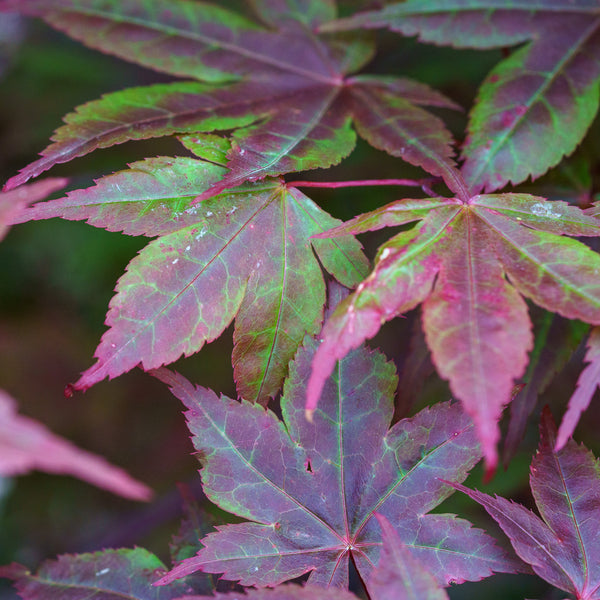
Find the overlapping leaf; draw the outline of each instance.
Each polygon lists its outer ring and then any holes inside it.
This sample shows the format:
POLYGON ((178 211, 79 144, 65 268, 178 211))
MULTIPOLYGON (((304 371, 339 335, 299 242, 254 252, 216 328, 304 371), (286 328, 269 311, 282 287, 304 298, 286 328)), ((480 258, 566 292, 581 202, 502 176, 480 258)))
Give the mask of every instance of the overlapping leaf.
POLYGON ((482 85, 470 116, 469 133, 463 150, 466 160, 462 172, 473 189, 491 191, 499 189, 509 182, 516 183, 543 173, 573 151, 589 127, 598 109, 600 77, 600 7, 596 0, 410 0, 388 4, 380 10, 359 14, 349 19, 330 24, 325 28, 332 30, 359 27, 387 27, 407 35, 418 35, 424 41, 459 47, 481 48, 504 47, 531 40, 532 41, 498 64, 482 85))
POLYGON ((570 399, 568 409, 564 416, 558 432, 557 445, 556 450, 562 449, 573 434, 582 413, 588 408, 593 396, 600 384, 600 328, 597 327, 592 329, 587 344, 588 348, 585 359, 588 364, 581 373, 577 383, 577 388, 570 399))
POLYGON ((348 77, 370 59, 373 45, 361 35, 316 35, 312 27, 336 14, 334 3, 307 0, 299 4, 273 0, 257 0, 251 3, 260 18, 271 26, 268 30, 229 10, 207 3, 188 0, 0 0, 0 10, 14 10, 39 17, 87 45, 165 72, 213 83, 185 82, 130 89, 111 94, 83 106, 66 117, 66 125, 58 129, 43 156, 7 183, 9 189, 61 162, 65 162, 99 148, 125 141, 182 132, 231 131, 234 144, 228 156, 229 173, 204 193, 204 198, 247 181, 292 171, 331 166, 350 153, 355 143, 352 120, 362 136, 375 146, 446 179, 453 192, 457 181, 452 158, 451 137, 441 120, 420 108, 419 104, 454 107, 448 99, 424 85, 394 76, 348 77))
POLYGON ((187 582, 181 581, 162 589, 157 589, 151 584, 160 573, 165 571, 165 566, 156 556, 141 548, 131 549, 109 550, 93 553, 61 556, 57 559, 44 562, 36 573, 32 573, 24 566, 17 564, 0 567, 0 577, 11 578, 22 600, 84 600, 95 597, 105 600, 171 600, 194 592, 187 582))
POLYGON ((600 564, 598 557, 600 540, 598 536, 598 505, 600 501, 600 465, 590 451, 570 440, 562 450, 555 452, 556 430, 550 414, 547 409, 542 416, 540 445, 531 465, 530 482, 533 495, 541 517, 521 505, 499 497, 495 497, 458 485, 454 485, 483 506, 496 521, 508 536, 516 552, 525 562, 529 563, 537 574, 556 587, 573 594, 579 600, 597 600, 600 596, 600 564))
POLYGON ((72 443, 52 433, 39 422, 18 414, 15 401, 0 389, 0 477, 20 475, 36 469, 51 473, 72 475, 108 491, 133 500, 149 500, 153 493, 147 486, 131 477, 123 470, 108 463, 105 459, 77 447, 72 443))
POLYGON ((95 187, 72 192, 64 199, 36 205, 21 213, 20 221, 58 216, 68 219, 87 220, 93 225, 134 235, 158 236, 132 260, 118 285, 107 316, 108 329, 96 352, 98 362, 84 373, 74 387, 82 390, 107 377, 114 377, 140 364, 148 370, 197 351, 206 342, 216 339, 236 317, 233 363, 241 397, 264 402, 279 389, 288 364, 306 332, 315 333, 321 325, 326 288, 318 261, 344 285, 353 286, 365 276, 367 263, 355 239, 309 241, 309 237, 339 223, 297 190, 285 188, 278 180, 242 185, 234 191, 194 205, 192 200, 225 173, 221 167, 191 158, 155 158, 132 164, 130 169, 99 180, 95 187))
POLYGON ((421 221, 417 226, 390 239, 380 251, 374 270, 349 298, 340 304, 325 326, 308 387, 307 410, 314 410, 324 382, 334 368, 336 361, 378 331, 382 323, 423 303, 423 325, 427 342, 439 373, 450 382, 451 389, 474 419, 489 469, 493 469, 497 461, 498 422, 503 407, 509 402, 515 378, 523 375, 532 343, 531 327, 523 295, 550 311, 595 324, 600 323, 600 256, 567 235, 600 236, 600 225, 595 218, 564 202, 550 202, 538 197, 522 194, 476 195, 466 204, 454 199, 402 200, 356 218, 326 235, 357 233, 389 225, 421 221))
POLYGON ((457 404, 441 403, 387 429, 393 413, 393 396, 396 380, 392 365, 385 362, 380 354, 359 349, 341 360, 335 375, 327 383, 324 396, 311 424, 303 417, 306 382, 317 343, 307 339, 291 366, 281 404, 285 423, 258 405, 218 397, 210 390, 194 387, 182 377, 164 369, 156 373, 186 405, 188 423, 203 466, 201 472, 205 493, 215 504, 251 522, 222 526, 202 540, 204 548, 193 558, 184 561, 158 582, 163 584, 196 571, 223 572, 226 579, 239 580, 242 585, 271 586, 309 572, 308 583, 341 587, 347 586, 350 555, 363 580, 367 580, 379 556, 381 532, 374 513, 386 516, 415 557, 432 567, 440 584, 480 579, 495 571, 511 571, 519 566, 506 558, 487 535, 452 515, 426 514, 448 496, 449 487, 439 480, 462 481, 480 456, 473 425, 457 404))
POLYGON ((539 398, 543 398, 543 394, 555 377, 567 363, 588 332, 590 325, 577 320, 569 320, 546 311, 538 310, 531 315, 535 340, 534 347, 530 354, 527 369, 523 377, 524 387, 510 403, 510 421, 504 442, 504 464, 508 464, 517 451, 524 437, 528 419, 536 407, 539 398))
POLYGON ((159 559, 144 549, 134 549, 108 550, 92 554, 64 555, 53 561, 46 561, 34 575, 26 567, 16 564, 0 568, 0 576, 13 580, 20 597, 24 600, 88 600, 92 597, 108 600, 314 600, 357 600, 356 596, 345 590, 317 588, 313 586, 303 587, 293 584, 282 585, 275 589, 248 590, 244 593, 237 592, 200 595, 197 583, 189 578, 184 581, 176 581, 165 587, 154 587, 151 582, 166 568, 159 559))
POLYGON ((2 240, 8 231, 9 224, 15 221, 19 212, 29 204, 44 199, 51 194, 65 187, 68 180, 61 178, 49 178, 38 182, 21 187, 10 192, 0 192, 0 240, 2 240))
POLYGON ((438 583, 422 562, 416 559, 401 541, 390 522, 382 516, 378 516, 378 520, 382 529, 382 548, 379 563, 367 585, 372 600, 448 600, 448 595, 438 583))

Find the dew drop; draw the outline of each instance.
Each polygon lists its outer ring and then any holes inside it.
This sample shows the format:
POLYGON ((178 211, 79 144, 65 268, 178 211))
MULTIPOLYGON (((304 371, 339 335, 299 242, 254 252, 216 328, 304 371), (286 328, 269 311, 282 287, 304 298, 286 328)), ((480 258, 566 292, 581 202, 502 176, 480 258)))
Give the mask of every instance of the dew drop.
POLYGON ((531 213, 537 216, 546 217, 557 219, 563 215, 559 212, 556 212, 553 207, 551 202, 546 203, 538 203, 534 204, 531 208, 531 213))

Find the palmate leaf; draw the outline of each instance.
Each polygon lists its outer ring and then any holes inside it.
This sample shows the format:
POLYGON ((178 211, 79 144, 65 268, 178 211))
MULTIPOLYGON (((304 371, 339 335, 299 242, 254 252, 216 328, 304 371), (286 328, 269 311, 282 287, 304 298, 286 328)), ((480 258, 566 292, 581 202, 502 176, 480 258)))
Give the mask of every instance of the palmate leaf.
POLYGON ((98 180, 96 187, 70 192, 66 198, 35 205, 20 214, 21 221, 59 217, 74 220, 86 220, 93 225, 133 235, 158 236, 131 261, 124 276, 120 279, 105 322, 109 327, 96 352, 97 362, 75 383, 74 389, 85 389, 106 377, 114 377, 140 364, 146 369, 155 368, 197 351, 205 343, 216 339, 235 317, 233 365, 240 395, 249 400, 265 402, 278 391, 290 361, 306 332, 316 333, 321 324, 325 299, 325 286, 319 262, 341 283, 351 288, 366 275, 367 262, 356 239, 308 241, 311 236, 339 224, 296 189, 288 189, 275 179, 246 185, 196 205, 191 201, 225 173, 223 168, 193 158, 160 158, 133 163, 129 169, 98 180))
POLYGON ((222 526, 202 540, 203 547, 194 558, 183 561, 157 583, 165 584, 198 570, 224 574, 224 578, 239 581, 242 585, 271 586, 310 572, 308 583, 324 586, 347 587, 350 556, 363 580, 367 580, 378 560, 382 533, 374 513, 385 516, 393 525, 401 539, 417 559, 431 566, 439 585, 483 578, 493 571, 512 571, 520 566, 505 557, 486 534, 451 514, 426 514, 446 498, 450 488, 439 480, 462 481, 480 456, 473 425, 457 404, 441 403, 387 429, 393 414, 393 396, 396 380, 392 365, 385 362, 380 354, 360 348, 340 361, 337 371, 327 383, 321 404, 310 424, 303 415, 306 382, 317 343, 307 339, 290 368, 281 403, 284 422, 260 406, 216 396, 212 391, 194 386, 179 375, 162 368, 156 374, 188 408, 186 418, 203 466, 201 472, 205 494, 222 508, 251 522, 222 526))
POLYGON ((44 18, 48 23, 92 47, 168 73, 200 80, 130 89, 108 95, 82 106, 65 118, 66 124, 55 132, 53 142, 39 158, 6 183, 9 190, 54 165, 123 141, 181 133, 229 131, 234 142, 228 156, 229 172, 203 194, 203 199, 249 180, 336 164, 353 150, 356 135, 351 126, 354 119, 359 133, 373 145, 445 179, 452 192, 461 193, 454 165, 451 136, 441 120, 422 109, 419 104, 457 108, 451 101, 424 85, 392 76, 350 77, 372 57, 373 45, 363 34, 316 34, 312 29, 323 20, 335 16, 334 2, 257 0, 251 3, 260 18, 269 25, 268 29, 221 7, 193 0, 0 0, 0 10, 13 10, 44 18))
POLYGON ((588 129, 598 110, 600 77, 600 7, 595 0, 409 0, 405 2, 388 4, 384 8, 328 24, 323 29, 336 30, 360 27, 386 27, 407 35, 418 35, 422 40, 438 44, 478 48, 504 47, 530 40, 532 41, 498 64, 484 81, 470 115, 469 134, 463 148, 464 158, 463 174, 474 191, 494 191, 511 182, 515 185, 530 176, 538 177, 573 151, 588 129))
POLYGON ((497 522, 509 538, 516 552, 541 577, 556 587, 573 594, 579 600, 598 600, 600 596, 600 563, 597 559, 600 541, 598 534, 598 504, 600 500, 600 465, 590 451, 570 440, 562 450, 555 452, 556 429, 548 409, 542 414, 540 446, 531 464, 530 482, 533 495, 541 518, 521 505, 500 497, 495 497, 457 485, 453 485, 482 505, 497 522))
POLYGON ((423 328, 438 372, 450 382, 451 389, 474 420, 489 470, 494 469, 497 462, 498 421, 503 408, 510 400, 515 378, 523 375, 532 343, 531 326, 522 294, 547 310, 594 324, 600 324, 600 256, 581 243, 565 236, 600 236, 600 222, 569 204, 524 194, 476 195, 467 204, 454 199, 402 200, 356 218, 324 236, 354 233, 421 220, 415 227, 392 238, 380 250, 374 270, 355 292, 340 304, 323 328, 323 342, 317 351, 307 393, 307 411, 315 409, 324 382, 334 368, 336 361, 378 331, 384 322, 423 303, 423 328))

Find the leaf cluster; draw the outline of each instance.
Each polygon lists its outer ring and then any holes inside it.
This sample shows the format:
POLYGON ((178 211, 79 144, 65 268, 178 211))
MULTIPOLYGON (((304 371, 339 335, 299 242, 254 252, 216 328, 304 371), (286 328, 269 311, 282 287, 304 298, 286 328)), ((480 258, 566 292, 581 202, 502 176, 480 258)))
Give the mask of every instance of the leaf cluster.
MULTIPOLYGON (((588 186, 557 197, 533 182, 577 150, 598 111, 600 90, 600 7, 597 0, 411 0, 347 7, 341 19, 335 0, 247 0, 241 9, 195 0, 0 0, 0 10, 36 17, 88 46, 178 79, 112 92, 73 109, 39 157, 9 180, 0 196, 0 238, 11 225, 57 217, 149 240, 118 281, 94 364, 66 389, 69 395, 139 367, 163 381, 184 405, 206 497, 245 522, 215 527, 190 551, 190 530, 174 540, 174 568, 169 571, 153 554, 137 549, 64 556, 44 564, 36 575, 18 564, 2 568, 0 575, 13 579, 22 598, 82 598, 91 591, 106 597, 201 598, 213 589, 212 573, 256 590, 246 591, 250 599, 352 598, 346 590, 354 567, 370 598, 447 598, 446 586, 481 579, 495 572, 532 572, 581 600, 599 599, 592 512, 597 509, 598 473, 596 459, 570 439, 600 380, 600 257, 592 245, 600 230, 589 161, 584 163, 588 186), (506 53, 481 83, 463 134, 453 134, 439 115, 462 108, 440 91, 410 77, 368 71, 383 28, 424 43, 474 49, 504 48, 506 53), (548 414, 543 415, 540 449, 532 464, 531 487, 542 519, 522 506, 466 488, 462 482, 482 457, 489 478, 498 466, 502 411, 511 403, 512 415, 504 450, 508 464, 541 395, 587 333, 586 363, 557 434, 548 414), (396 372, 381 354, 363 346, 386 322, 419 308, 426 354, 456 401, 440 402, 405 419, 393 421, 396 372), (179 140, 182 155, 146 157, 57 199, 45 199, 67 183, 61 179, 26 182, 57 165, 124 142, 169 136, 179 140), (425 173, 421 179, 325 182, 296 180, 294 173, 336 166, 352 153, 359 139, 425 173), (165 367, 219 337, 233 323, 235 400, 196 385, 165 367), (423 197, 399 199, 342 223, 300 190, 312 185, 327 188, 384 184, 421 187, 423 197), (456 515, 431 512, 457 488, 484 506, 512 541, 516 556, 498 547, 490 536, 456 515), (379 248, 372 266, 356 236, 400 226, 379 248), (305 576, 307 587, 279 584, 305 576)), ((0 442, 16 457, 17 430, 29 435, 35 427, 11 414, 0 442)), ((93 482, 131 496, 147 493, 121 472, 119 483, 93 482)), ((85 455, 71 448, 70 462, 50 461, 54 469, 72 469, 85 455)), ((65 447, 45 431, 43 442, 55 459, 65 447)), ((0 456, 0 475, 9 472, 0 456)))

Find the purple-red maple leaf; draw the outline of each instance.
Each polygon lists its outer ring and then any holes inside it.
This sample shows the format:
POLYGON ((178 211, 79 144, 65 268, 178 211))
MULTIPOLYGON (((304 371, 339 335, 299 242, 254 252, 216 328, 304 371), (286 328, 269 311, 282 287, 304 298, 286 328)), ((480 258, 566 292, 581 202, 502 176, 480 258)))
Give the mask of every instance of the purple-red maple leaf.
POLYGON ((404 2, 386 3, 383 8, 324 25, 323 30, 332 31, 362 27, 386 27, 410 36, 417 35, 423 41, 463 48, 482 48, 505 47, 530 41, 498 64, 489 74, 481 86, 470 115, 467 138, 463 148, 465 160, 462 172, 473 191, 495 191, 509 183, 518 184, 529 176, 538 177, 574 150, 590 126, 598 110, 600 78, 600 6, 596 0, 408 0, 404 2))
POLYGON ((600 464, 590 451, 571 440, 559 451, 554 450, 556 443, 556 427, 547 408, 543 413, 541 424, 541 437, 538 451, 531 464, 530 485, 540 516, 519 504, 497 496, 493 497, 460 485, 453 485, 482 505, 497 522, 509 538, 516 552, 541 577, 556 587, 573 594, 579 600, 598 600, 600 596, 600 538, 598 534, 598 508, 600 504, 600 464))
POLYGON ((204 198, 247 181, 288 172, 331 166, 352 152, 356 136, 351 124, 372 145, 444 178, 454 192, 459 193, 450 135, 442 121, 417 105, 428 105, 457 108, 450 100, 423 84, 397 76, 351 75, 370 60, 374 44, 362 34, 315 34, 315 26, 336 16, 335 3, 312 0, 292 4, 278 0, 263 0, 250 3, 258 18, 270 25, 267 29, 239 14, 215 5, 187 0, 156 0, 150 3, 139 0, 111 0, 100 3, 93 0, 0 0, 0 10, 13 10, 44 18, 49 24, 92 47, 170 74, 201 80, 126 89, 82 106, 65 118, 66 124, 55 132, 52 143, 37 160, 8 182, 9 189, 61 162, 65 162, 99 148, 130 140, 168 135, 177 132, 232 131, 233 144, 228 156, 229 173, 204 192, 204 198))
POLYGON ((226 579, 239 581, 243 585, 272 586, 310 572, 309 583, 327 586, 347 587, 350 556, 363 580, 367 580, 379 558, 382 532, 374 513, 385 516, 414 556, 431 566, 439 584, 481 579, 495 571, 511 571, 520 567, 495 547, 491 537, 451 514, 427 514, 447 497, 451 488, 440 480, 462 481, 481 456, 473 425, 458 404, 441 403, 389 428, 396 380, 393 367, 380 354, 360 348, 341 360, 334 376, 326 384, 324 395, 311 424, 304 417, 305 387, 316 345, 308 338, 291 365, 281 404, 284 422, 259 405, 235 401, 191 384, 181 376, 163 369, 156 373, 186 405, 188 425, 203 466, 201 472, 204 491, 213 502, 250 522, 221 526, 202 540, 203 547, 195 557, 185 560, 159 581, 162 585, 198 570, 223 574, 226 579))
POLYGON ((0 476, 13 476, 23 474, 35 469, 57 474, 69 474, 116 494, 135 500, 148 500, 153 492, 145 485, 129 476, 126 472, 119 468, 111 465, 103 458, 76 447, 74 444, 52 433, 41 424, 34 420, 17 414, 16 402, 0 389, 0 476))
POLYGON ((510 400, 515 378, 523 375, 533 340, 524 296, 546 309, 570 318, 600 325, 600 256, 582 243, 566 236, 600 236, 600 222, 574 206, 524 194, 475 195, 466 203, 453 199, 401 200, 356 218, 324 236, 362 232, 421 220, 416 226, 393 237, 380 249, 374 270, 352 295, 340 304, 324 327, 307 391, 307 411, 314 409, 324 382, 341 356, 376 333, 384 322, 422 304, 423 324, 426 340, 439 373, 450 382, 451 390, 474 420, 489 469, 494 469, 497 462, 498 421, 503 408, 510 400))
MULTIPOLYGON (((96 351, 97 363, 83 374, 73 387, 84 390, 104 378, 117 376, 140 364, 146 369, 155 368, 193 353, 220 335, 235 318, 233 363, 239 394, 248 400, 265 402, 278 391, 290 361, 306 333, 315 334, 321 326, 326 290, 320 263, 345 286, 354 286, 367 274, 367 262, 354 238, 326 240, 308 238, 340 224, 299 191, 272 179, 245 184, 195 205, 192 200, 224 175, 224 168, 195 159, 159 157, 131 164, 130 169, 100 179, 94 187, 70 192, 65 198, 35 205, 21 212, 18 221, 59 217, 75 220, 86 220, 92 225, 133 235, 157 236, 130 263, 124 276, 120 279, 105 322, 109 327, 96 351)), ((194 148, 194 140, 185 139, 186 144, 194 148)))

